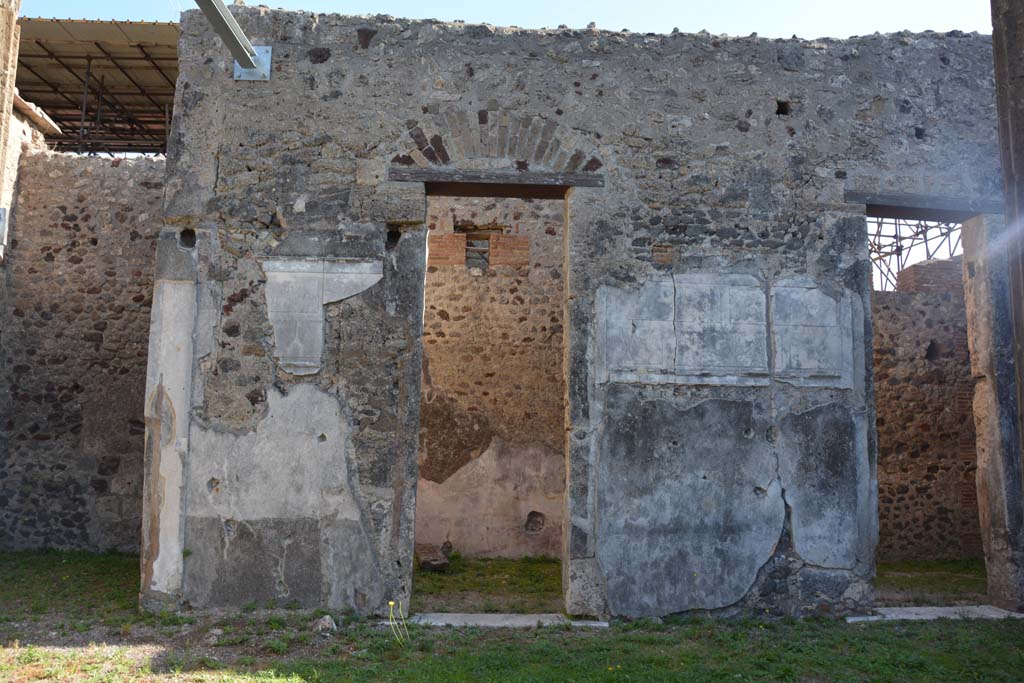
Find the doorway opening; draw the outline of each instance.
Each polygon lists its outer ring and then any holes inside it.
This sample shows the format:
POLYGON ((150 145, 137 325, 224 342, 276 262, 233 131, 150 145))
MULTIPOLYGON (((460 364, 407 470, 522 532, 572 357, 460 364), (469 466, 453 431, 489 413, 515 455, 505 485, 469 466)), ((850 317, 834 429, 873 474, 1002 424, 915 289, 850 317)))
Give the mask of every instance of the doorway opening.
POLYGON ((561 562, 566 473, 566 375, 564 367, 566 276, 566 187, 548 187, 427 183, 428 256, 425 280, 419 469, 416 510, 416 559, 412 606, 414 612, 502 612, 546 613, 562 611, 561 562))
POLYGON ((974 386, 968 341, 961 239, 963 217, 869 206, 868 231, 873 271, 872 299, 874 378, 878 448, 879 538, 877 549, 876 603, 880 605, 947 605, 988 603, 976 483, 977 459, 973 405, 974 386))

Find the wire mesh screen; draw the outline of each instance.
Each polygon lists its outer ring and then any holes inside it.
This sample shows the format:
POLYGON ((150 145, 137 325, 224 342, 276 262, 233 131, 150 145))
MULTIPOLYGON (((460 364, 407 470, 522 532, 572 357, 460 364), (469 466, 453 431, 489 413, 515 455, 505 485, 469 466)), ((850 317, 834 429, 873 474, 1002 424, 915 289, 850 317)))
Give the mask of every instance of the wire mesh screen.
POLYGON ((873 284, 876 291, 894 291, 896 287, 898 273, 912 264, 931 259, 946 259, 962 254, 960 223, 872 217, 867 217, 870 254, 873 266, 873 284))

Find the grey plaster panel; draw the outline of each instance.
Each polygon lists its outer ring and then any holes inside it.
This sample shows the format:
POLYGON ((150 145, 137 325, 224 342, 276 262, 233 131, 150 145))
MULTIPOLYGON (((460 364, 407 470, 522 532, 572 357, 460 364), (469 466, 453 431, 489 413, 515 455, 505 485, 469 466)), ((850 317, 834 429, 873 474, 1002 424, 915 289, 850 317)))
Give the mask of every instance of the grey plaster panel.
POLYGON ((321 550, 319 525, 317 519, 267 519, 242 521, 205 517, 189 517, 185 523, 190 553, 186 559, 183 598, 196 608, 246 605, 253 602, 264 608, 273 601, 282 606, 293 602, 304 607, 313 607, 322 604, 321 550))
POLYGON ((607 382, 614 373, 669 373, 674 364, 675 342, 674 319, 674 288, 672 280, 651 280, 637 289, 602 288, 599 293, 600 328, 604 367, 601 376, 607 382))
POLYGON ((784 416, 780 422, 780 436, 778 447, 780 475, 786 490, 786 499, 791 508, 793 542, 797 553, 809 563, 823 567, 851 569, 856 566, 858 549, 870 523, 866 517, 876 514, 874 509, 864 510, 866 506, 858 504, 863 478, 870 476, 866 468, 857 465, 866 460, 866 453, 861 452, 856 423, 849 407, 833 403, 804 412, 784 416))
POLYGON ((743 597, 753 583, 760 567, 772 556, 783 527, 785 512, 774 456, 764 437, 770 422, 756 414, 754 404, 744 401, 708 400, 686 409, 666 400, 643 400, 632 387, 618 384, 609 390, 604 441, 599 466, 597 558, 604 574, 609 607, 612 614, 638 617, 728 606, 743 597))
POLYGON ((773 288, 771 295, 776 377, 800 386, 851 387, 853 380, 853 341, 852 308, 849 294, 845 292, 838 298, 830 296, 812 282, 803 278, 779 281, 773 288))
POLYGON ((254 600, 290 598, 308 606, 325 602, 332 608, 368 610, 385 600, 382 576, 373 543, 366 529, 370 526, 351 482, 349 459, 351 425, 338 400, 309 383, 290 386, 286 396, 274 390, 268 391, 268 412, 255 431, 242 435, 192 425, 190 469, 187 486, 189 543, 196 545, 189 563, 187 594, 194 605, 242 604, 254 600))
POLYGON ((334 517, 328 515, 321 519, 320 535, 322 568, 327 594, 327 604, 331 609, 348 610, 353 609, 362 614, 385 605, 388 599, 400 599, 399 594, 408 594, 409 585, 403 586, 398 594, 387 595, 387 587, 378 557, 374 551, 373 539, 367 532, 368 521, 347 519, 342 516, 334 517))
POLYGON ((296 375, 310 375, 320 371, 323 349, 323 306, 355 295, 376 284, 382 277, 382 263, 378 261, 355 261, 326 259, 284 258, 263 260, 261 264, 267 278, 266 295, 268 316, 274 330, 275 356, 283 370, 296 375))

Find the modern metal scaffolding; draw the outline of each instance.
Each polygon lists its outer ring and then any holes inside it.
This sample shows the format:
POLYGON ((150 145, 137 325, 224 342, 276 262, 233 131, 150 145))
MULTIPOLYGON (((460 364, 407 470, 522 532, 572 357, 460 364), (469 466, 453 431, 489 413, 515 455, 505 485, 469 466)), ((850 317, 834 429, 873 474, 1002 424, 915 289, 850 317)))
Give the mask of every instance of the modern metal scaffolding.
POLYGON ((47 134, 47 141, 58 150, 82 152, 129 152, 164 153, 173 109, 175 85, 178 72, 177 55, 178 25, 171 23, 44 19, 22 18, 19 22, 21 33, 16 85, 22 97, 42 109, 60 128, 62 132, 47 134))
POLYGON ((899 218, 867 217, 870 257, 872 262, 874 289, 882 291, 894 291, 896 287, 899 272, 911 264, 930 259, 947 259, 961 254, 961 223, 919 220, 899 218))

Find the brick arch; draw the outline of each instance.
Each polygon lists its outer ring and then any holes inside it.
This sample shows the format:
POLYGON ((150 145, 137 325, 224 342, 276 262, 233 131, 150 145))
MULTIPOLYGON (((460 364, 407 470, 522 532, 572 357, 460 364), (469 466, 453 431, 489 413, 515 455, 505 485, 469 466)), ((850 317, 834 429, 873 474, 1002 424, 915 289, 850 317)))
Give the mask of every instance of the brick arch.
POLYGON ((406 132, 401 141, 399 150, 391 160, 396 166, 460 170, 544 171, 570 173, 595 173, 604 166, 591 144, 579 134, 559 124, 552 116, 527 114, 507 109, 491 108, 474 111, 452 108, 446 110, 430 111, 406 122, 406 132))

